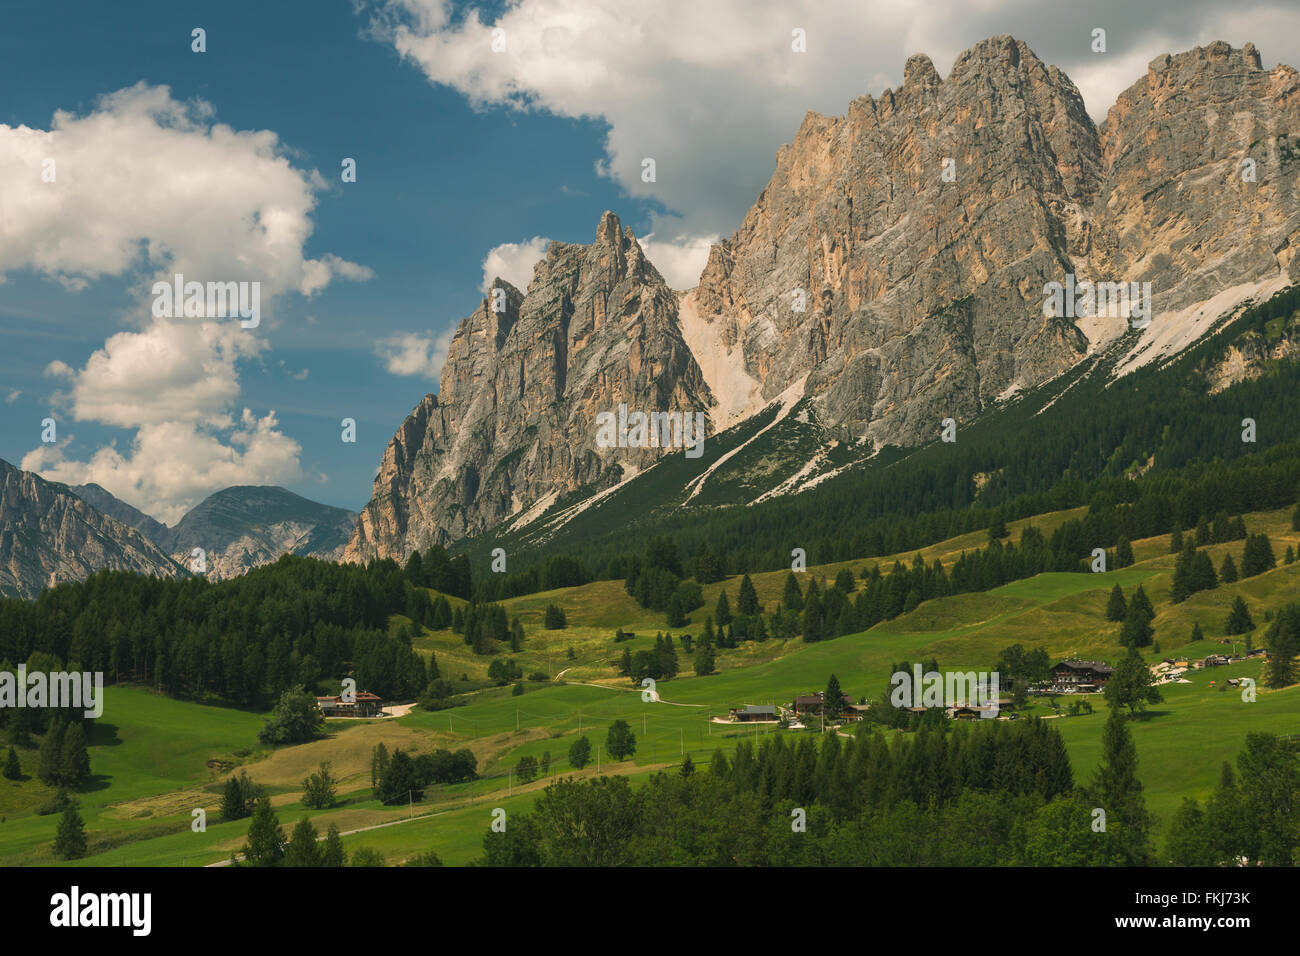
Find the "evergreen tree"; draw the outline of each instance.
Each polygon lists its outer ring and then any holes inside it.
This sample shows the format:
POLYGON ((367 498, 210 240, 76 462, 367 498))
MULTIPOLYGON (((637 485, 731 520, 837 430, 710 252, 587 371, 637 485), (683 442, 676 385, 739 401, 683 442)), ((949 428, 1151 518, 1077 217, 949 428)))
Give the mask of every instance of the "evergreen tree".
POLYGON ((1239 577, 1235 562, 1234 562, 1230 553, 1224 557, 1219 574, 1220 580, 1226 584, 1235 583, 1239 577))
POLYGON ((827 686, 823 696, 823 713, 828 720, 840 717, 845 709, 844 696, 837 677, 833 672, 829 677, 827 686))
POLYGON ((1290 603, 1277 614, 1264 640, 1268 649, 1268 662, 1264 677, 1265 685, 1274 689, 1286 687, 1297 682, 1297 666, 1295 658, 1300 652, 1300 603, 1290 603))
POLYGON ((706 676, 714 673, 716 668, 715 652, 710 644, 701 643, 695 653, 693 664, 695 676, 706 676))
POLYGON ((3 770, 3 775, 5 779, 14 780, 20 780, 22 775, 21 768, 18 756, 13 746, 10 745, 3 770))
POLYGON ((1194 798, 1184 797, 1181 805, 1169 826, 1166 841, 1166 850, 1170 863, 1175 866, 1211 866, 1217 863, 1208 826, 1207 816, 1194 798))
POLYGON ((1276 566, 1276 560, 1270 541, 1266 533, 1261 532, 1247 537, 1241 572, 1243 578, 1252 577, 1270 570, 1276 566))
POLYGON ((1139 583, 1130 601, 1130 610, 1135 607, 1139 609, 1146 617, 1149 621, 1154 619, 1155 614, 1154 609, 1142 586, 1139 583))
POLYGON ((782 601, 782 607, 793 612, 800 612, 803 607, 803 595, 794 572, 790 571, 786 576, 782 601))
POLYGON ((340 832, 336 824, 330 823, 326 837, 321 848, 321 858, 320 865, 326 867, 341 867, 347 865, 347 855, 342 842, 340 832))
POLYGON ((1225 623, 1225 634, 1234 636, 1246 633, 1254 629, 1254 624, 1243 598, 1239 595, 1235 599, 1225 623))
POLYGON ((737 607, 738 613, 743 616, 753 616, 760 612, 757 594, 749 575, 745 574, 742 578, 739 588, 737 607))
POLYGON ((801 620, 801 630, 805 642, 814 642, 822 640, 826 633, 826 619, 820 595, 810 581, 810 587, 804 601, 804 607, 801 620))
POLYGON ((564 611, 558 605, 550 604, 546 607, 544 625, 547 630, 557 630, 566 628, 567 624, 567 620, 564 611))
POLYGON ((683 759, 680 769, 680 773, 682 777, 689 777, 694 773, 695 769, 694 764, 689 754, 686 754, 683 759))
POLYGON ((1120 584, 1115 584, 1111 591, 1106 610, 1106 620, 1115 622, 1124 620, 1127 614, 1127 605, 1120 584))
POLYGON ((322 848, 318 845, 316 829, 308 818, 303 817, 293 830, 284 851, 283 865, 289 867, 316 867, 322 865, 322 848))
POLYGON ((1096 772, 1092 788, 1098 806, 1106 812, 1107 835, 1112 838, 1121 858, 1129 865, 1150 865, 1154 854, 1149 835, 1152 820, 1146 810, 1141 784, 1137 777, 1137 754, 1123 711, 1112 704, 1104 731, 1102 761, 1096 772))
POLYGON ((241 770, 238 776, 232 775, 226 782, 220 806, 220 812, 223 820, 230 821, 251 815, 257 796, 257 789, 245 771, 241 770))
POLYGON ((390 761, 389 751, 382 741, 372 749, 371 766, 371 777, 372 789, 377 789, 390 761))
POLYGON ((284 834, 268 796, 263 794, 258 798, 242 853, 245 864, 255 866, 272 866, 279 865, 283 858, 285 841, 284 834))
POLYGON ((325 809, 334 805, 337 792, 337 783, 332 776, 329 762, 322 762, 316 772, 308 776, 303 782, 303 794, 302 801, 304 806, 309 809, 325 809))
POLYGON ((1175 554, 1181 553, 1184 547, 1182 530, 1176 526, 1171 534, 1170 541, 1169 552, 1175 554))
POLYGON ((1202 640, 1204 635, 1200 627, 1199 622, 1194 622, 1191 634, 1189 638, 1189 642, 1196 642, 1202 640))
POLYGON ((59 822, 54 843, 54 853, 63 859, 68 860, 81 858, 86 854, 87 844, 83 820, 74 804, 69 804, 63 812, 59 822))
POLYGON ((1124 568, 1132 565, 1135 560, 1131 544, 1128 538, 1124 536, 1120 536, 1116 546, 1116 560, 1115 564, 1116 568, 1124 568))
POLYGON ((38 752, 38 770, 37 775, 42 782, 53 786, 60 782, 63 765, 63 741, 65 733, 65 723, 56 716, 45 734, 38 752))
POLYGON ((61 785, 74 789, 84 786, 90 779, 90 766, 85 734, 82 723, 77 720, 69 724, 64 736, 60 760, 61 764, 59 775, 61 785))
POLYGON ((724 627, 731 623, 732 619, 732 615, 729 602, 725 589, 720 592, 715 611, 714 618, 719 627, 724 627))

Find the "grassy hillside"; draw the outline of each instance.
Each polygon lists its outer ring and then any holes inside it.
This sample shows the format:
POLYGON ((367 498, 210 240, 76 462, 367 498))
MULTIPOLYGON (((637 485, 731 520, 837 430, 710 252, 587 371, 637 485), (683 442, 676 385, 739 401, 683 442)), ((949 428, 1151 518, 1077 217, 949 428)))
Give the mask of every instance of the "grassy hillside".
MULTIPOLYGON (((704 763, 715 747, 776 730, 715 723, 710 719, 744 703, 787 703, 796 694, 822 688, 832 672, 853 698, 874 697, 885 687, 893 661, 934 656, 943 668, 990 669, 1002 649, 1013 643, 1045 648, 1053 660, 1071 656, 1116 659, 1119 627, 1103 618, 1110 588, 1143 585, 1156 606, 1155 633, 1163 655, 1182 650, 1200 657, 1216 650, 1233 597, 1243 595, 1255 617, 1257 643, 1273 611, 1300 594, 1300 562, 1195 596, 1179 606, 1168 603, 1173 561, 1167 536, 1134 542, 1135 565, 1103 574, 1047 573, 985 592, 936 599, 865 632, 816 643, 770 640, 718 652, 718 674, 661 681, 659 702, 648 702, 614 666, 624 647, 647 648, 664 625, 662 615, 639 608, 618 582, 602 582, 507 600, 508 613, 520 616, 527 637, 517 660, 525 673, 541 670, 549 680, 525 683, 521 697, 486 682, 486 664, 453 633, 421 630, 414 646, 436 655, 445 676, 470 678, 465 706, 380 721, 330 721, 330 737, 313 743, 271 751, 256 744, 261 714, 172 700, 142 688, 110 687, 89 750, 96 783, 79 798, 90 842, 91 865, 197 865, 225 860, 243 843, 248 821, 218 822, 219 785, 237 765, 268 787, 286 830, 302 816, 301 780, 326 760, 340 780, 340 805, 311 814, 319 829, 338 824, 349 847, 372 846, 394 863, 433 848, 453 865, 476 857, 493 808, 526 809, 547 781, 539 779, 521 790, 511 772, 521 757, 550 755, 550 774, 568 774, 567 751, 581 731, 600 749, 600 771, 630 774, 636 779, 679 762, 685 752, 704 763), (471 748, 483 780, 433 789, 415 807, 384 807, 371 795, 370 751, 381 740, 391 749, 471 748), (629 721, 639 741, 634 759, 612 766, 603 748, 606 730, 616 718, 629 721), (562 630, 544 630, 541 616, 550 602, 564 606, 570 626, 562 630), (205 833, 190 829, 195 807, 209 814, 205 833), (1185 648, 1194 620, 1207 638, 1196 648, 1185 648), (625 645, 613 642, 615 627, 637 635, 625 645)), ((1165 687, 1165 700, 1132 726, 1149 808, 1164 823, 1184 796, 1204 797, 1251 731, 1300 733, 1300 687, 1260 691, 1254 704, 1221 687, 1228 676, 1258 676, 1258 661, 1190 674, 1191 683, 1165 687)), ((0 864, 51 864, 57 815, 36 815, 52 792, 31 777, 0 783, 0 864)), ((1098 761, 1106 707, 1098 698, 1094 715, 1054 718, 1068 746, 1077 781, 1086 780, 1098 761)), ((1278 553, 1300 544, 1286 511, 1247 515, 1247 530, 1268 532, 1278 553)), ((984 543, 975 533, 926 548, 924 558, 950 560, 984 543)), ((772 607, 780 599, 784 571, 753 576, 761 602, 772 607)), ((857 571, 875 562, 887 573, 896 556, 810 568, 827 585, 845 565, 857 571)), ((1048 532, 1078 512, 1059 512, 1009 524, 1014 540, 1028 523, 1048 532)), ((1242 541, 1210 546, 1216 566, 1229 551, 1240 562, 1242 541)), ((724 587, 735 602, 737 580, 706 586, 706 610, 724 587)), ((21 753, 25 772, 35 768, 36 751, 21 753)), ((683 630, 698 634, 705 608, 683 630)), ((1030 713, 1054 714, 1045 702, 1035 702, 1030 713)), ((410 623, 394 615, 392 628, 410 623)))

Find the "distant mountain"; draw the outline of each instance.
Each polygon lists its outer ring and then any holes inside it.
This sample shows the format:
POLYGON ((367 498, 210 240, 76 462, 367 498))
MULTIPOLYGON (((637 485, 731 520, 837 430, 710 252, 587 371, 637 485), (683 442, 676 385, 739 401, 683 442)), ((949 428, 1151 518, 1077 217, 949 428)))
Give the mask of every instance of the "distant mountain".
POLYGON ((324 559, 339 559, 358 519, 355 512, 314 502, 277 486, 236 486, 214 493, 186 514, 176 526, 164 529, 156 539, 160 546, 188 569, 194 548, 204 549, 208 579, 217 580, 237 576, 254 567, 275 561, 285 553, 324 559))
POLYGON ((185 571, 142 533, 124 522, 99 511, 65 485, 43 480, 0 459, 0 596, 31 598, 53 585, 82 579, 101 569, 125 570, 166 577, 181 577, 185 571))
POLYGON ((131 505, 114 496, 97 483, 91 483, 86 485, 70 486, 74 493, 100 512, 138 530, 147 538, 155 543, 162 541, 167 529, 165 525, 131 505))

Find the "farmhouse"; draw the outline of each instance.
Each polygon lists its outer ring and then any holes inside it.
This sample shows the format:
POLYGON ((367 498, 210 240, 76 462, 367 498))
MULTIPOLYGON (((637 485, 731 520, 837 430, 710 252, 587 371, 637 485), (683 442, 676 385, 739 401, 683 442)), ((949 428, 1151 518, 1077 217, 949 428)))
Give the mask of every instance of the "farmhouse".
MULTIPOLYGON (((794 700, 792 708, 796 715, 811 714, 821 714, 823 706, 824 692, 818 691, 809 694, 797 696, 794 700)), ((848 711, 853 705, 850 697, 845 693, 843 700, 842 712, 848 711)))
POLYGON ((383 716, 382 706, 383 702, 382 698, 367 691, 359 691, 354 696, 355 700, 345 700, 340 696, 325 696, 316 698, 317 704, 326 717, 374 717, 383 716))
POLYGON ((732 708, 729 712, 729 720, 737 722, 777 721, 776 707, 767 705, 758 706, 754 705, 747 705, 742 708, 732 708))
POLYGON ((1113 672, 1113 668, 1105 662, 1077 660, 1065 660, 1052 667, 1052 681, 1054 685, 1067 688, 1074 687, 1080 689, 1085 686, 1099 687, 1104 685, 1113 672))

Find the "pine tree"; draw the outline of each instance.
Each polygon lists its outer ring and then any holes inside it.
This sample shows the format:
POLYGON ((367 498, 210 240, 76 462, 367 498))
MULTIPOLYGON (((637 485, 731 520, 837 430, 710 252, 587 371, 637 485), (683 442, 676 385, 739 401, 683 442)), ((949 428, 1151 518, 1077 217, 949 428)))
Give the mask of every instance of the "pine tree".
POLYGON ((693 664, 695 676, 706 676, 715 672, 715 654, 711 644, 701 643, 695 654, 693 664))
POLYGON ((1123 621, 1127 614, 1127 605, 1120 584, 1115 584, 1110 594, 1106 610, 1106 620, 1114 622, 1123 621))
POLYGON ((54 853, 65 860, 78 859, 85 855, 87 847, 83 820, 74 804, 70 804, 63 812, 56 833, 54 844, 54 853))
POLYGON ((786 576, 782 601, 782 606, 786 609, 796 613, 802 610, 803 604, 803 595, 795 575, 791 570, 786 576))
POLYGON ((632 661, 631 653, 629 648, 624 648, 620 661, 620 674, 623 676, 631 676, 632 661))
POLYGON ((1284 607, 1273 621, 1265 639, 1268 650, 1268 664, 1264 677, 1265 686, 1276 689, 1289 686, 1297 682, 1297 665, 1294 658, 1300 653, 1300 603, 1292 603, 1284 607))
POLYGON ((737 607, 739 615, 752 616, 760 612, 757 594, 749 575, 745 574, 742 578, 739 588, 737 607))
POLYGON ((1202 640, 1204 635, 1200 627, 1199 622, 1194 622, 1191 634, 1189 638, 1189 642, 1196 642, 1202 640))
POLYGON ((1131 544, 1128 538, 1124 536, 1120 536, 1116 546, 1116 560, 1115 567, 1120 568, 1131 566, 1135 560, 1131 544))
POLYGON ((61 765, 59 774, 62 785, 75 789, 83 787, 90 777, 90 765, 84 728, 80 722, 72 722, 68 726, 64 736, 60 761, 61 765))
POLYGON ((1248 578, 1263 573, 1276 567, 1276 560, 1269 537, 1264 532, 1247 537, 1242 566, 1242 578, 1248 578))
POLYGON ((837 676, 832 673, 829 678, 827 686, 823 696, 823 712, 826 718, 831 719, 841 716, 845 708, 844 697, 837 676))
POLYGON ((20 780, 22 775, 21 768, 18 756, 13 746, 10 746, 3 770, 3 777, 10 780, 20 780))
POLYGON ((732 619, 732 615, 729 602, 725 589, 720 592, 715 611, 714 617, 719 628, 724 627, 731 623, 732 619))
POLYGON ((1225 633, 1231 636, 1243 634, 1254 629, 1254 624, 1243 598, 1239 595, 1235 600, 1225 623, 1225 633))
POLYGON ((246 840, 242 852, 245 864, 255 866, 276 866, 283 860, 285 839, 268 795, 264 794, 258 798, 246 840))
POLYGON ((695 767, 693 762, 689 754, 686 754, 683 759, 680 769, 681 776, 688 777, 694 773, 695 767))
POLYGON ((318 846, 316 829, 308 818, 304 817, 293 829, 289 842, 285 848, 283 864, 288 867, 316 867, 322 865, 322 848, 318 846))
POLYGON ((1181 528, 1175 527, 1171 535, 1170 540, 1169 553, 1178 554, 1182 552, 1184 546, 1183 541, 1183 534, 1181 528))
POLYGON ((1134 593, 1130 601, 1130 610, 1135 607, 1140 609, 1143 614, 1150 620, 1154 619, 1155 614, 1154 609, 1141 584, 1139 584, 1134 593))
POLYGON ((1239 578, 1238 571, 1230 553, 1224 557, 1219 574, 1219 578, 1223 583, 1228 584, 1235 583, 1239 578))
POLYGON ((62 744, 65 733, 65 723, 56 717, 52 722, 43 739, 38 754, 38 769, 37 776, 45 783, 53 786, 59 783, 63 766, 62 751, 62 744))
POLYGON ((1107 833, 1115 838, 1115 845, 1127 865, 1146 865, 1153 862, 1153 851, 1149 836, 1151 819, 1146 810, 1141 784, 1137 777, 1137 752, 1127 725, 1128 720, 1120 707, 1112 705, 1103 736, 1103 757, 1094 777, 1093 790, 1097 805, 1106 812, 1107 833))
POLYGON ((321 849, 321 858, 320 865, 326 867, 341 867, 347 865, 347 855, 342 842, 340 832, 336 824, 331 823, 321 849))

